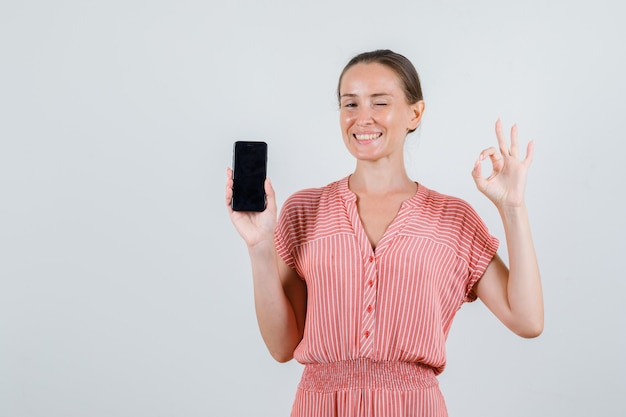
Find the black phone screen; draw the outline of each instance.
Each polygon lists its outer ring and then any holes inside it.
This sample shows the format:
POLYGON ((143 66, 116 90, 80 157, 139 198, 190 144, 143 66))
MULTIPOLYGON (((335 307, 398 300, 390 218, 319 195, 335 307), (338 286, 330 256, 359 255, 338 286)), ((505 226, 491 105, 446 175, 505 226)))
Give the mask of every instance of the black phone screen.
POLYGON ((265 142, 243 141, 238 141, 234 143, 233 160, 233 189, 232 208, 236 211, 245 211, 260 212, 265 210, 266 204, 266 197, 264 189, 264 183, 266 178, 267 168, 267 145, 265 142))

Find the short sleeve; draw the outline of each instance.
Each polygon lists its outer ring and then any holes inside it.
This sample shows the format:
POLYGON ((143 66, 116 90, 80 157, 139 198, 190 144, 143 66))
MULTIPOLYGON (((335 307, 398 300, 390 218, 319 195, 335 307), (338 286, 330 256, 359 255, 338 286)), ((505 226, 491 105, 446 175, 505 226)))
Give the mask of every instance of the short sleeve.
POLYGON ((473 290, 474 285, 480 280, 497 251, 499 246, 499 240, 490 234, 485 224, 472 207, 468 205, 463 232, 464 239, 467 244, 467 251, 464 255, 466 258, 468 267, 467 274, 467 281, 464 302, 474 302, 477 297, 473 290))
POLYGON ((296 245, 296 237, 294 231, 294 219, 295 215, 294 210, 294 205, 292 199, 288 199, 281 209, 274 235, 274 239, 276 250, 281 259, 289 266, 294 269, 296 268, 295 261, 293 254, 293 249, 296 245))

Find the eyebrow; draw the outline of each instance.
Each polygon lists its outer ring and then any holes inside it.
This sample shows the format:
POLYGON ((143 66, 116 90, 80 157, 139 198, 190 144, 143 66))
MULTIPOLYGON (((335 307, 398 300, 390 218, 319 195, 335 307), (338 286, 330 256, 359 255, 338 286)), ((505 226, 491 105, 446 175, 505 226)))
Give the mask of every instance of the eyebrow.
MULTIPOLYGON (((368 96, 373 98, 385 96, 392 96, 392 94, 390 93, 375 93, 368 96)), ((356 97, 359 95, 352 93, 341 94, 340 98, 351 98, 356 97)))

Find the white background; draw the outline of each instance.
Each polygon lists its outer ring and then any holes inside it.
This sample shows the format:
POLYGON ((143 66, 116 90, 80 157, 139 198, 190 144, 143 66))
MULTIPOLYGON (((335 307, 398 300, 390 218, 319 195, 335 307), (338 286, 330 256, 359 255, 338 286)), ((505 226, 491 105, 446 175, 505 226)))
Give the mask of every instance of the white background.
POLYGON ((517 121, 522 141, 536 140, 536 152, 526 195, 544 282, 547 327, 540 338, 526 341, 511 334, 479 303, 463 306, 448 339, 448 367, 439 379, 451 416, 611 416, 626 415, 625 312, 623 179, 626 53, 623 5, 616 1, 309 1, 10 1, 0 2, 0 417, 65 416, 288 416, 301 368, 298 363, 276 364, 267 352, 256 327, 247 252, 227 217, 223 199, 225 175, 235 140, 265 140, 270 144, 269 168, 280 202, 297 189, 323 185, 351 173, 354 163, 341 142, 335 91, 338 74, 352 55, 367 50, 389 47, 413 60, 422 79, 427 109, 421 128, 407 140, 411 176, 431 188, 469 200, 496 236, 503 238, 498 212, 474 187, 469 171, 481 149, 496 143, 492 125, 499 116, 507 127, 517 121))

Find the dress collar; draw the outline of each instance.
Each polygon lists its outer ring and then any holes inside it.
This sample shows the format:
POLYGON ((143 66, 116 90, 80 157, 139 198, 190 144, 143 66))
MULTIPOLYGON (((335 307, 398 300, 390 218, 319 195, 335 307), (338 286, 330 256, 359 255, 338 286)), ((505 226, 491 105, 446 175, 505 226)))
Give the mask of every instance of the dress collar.
MULTIPOLYGON (((427 196, 429 190, 420 183, 417 183, 417 190, 414 196, 404 201, 402 205, 408 207, 415 208, 419 207, 423 203, 427 196)), ((349 181, 350 175, 349 175, 338 181, 338 193, 344 201, 349 202, 356 202, 357 198, 356 194, 351 190, 350 190, 348 185, 349 181)))

